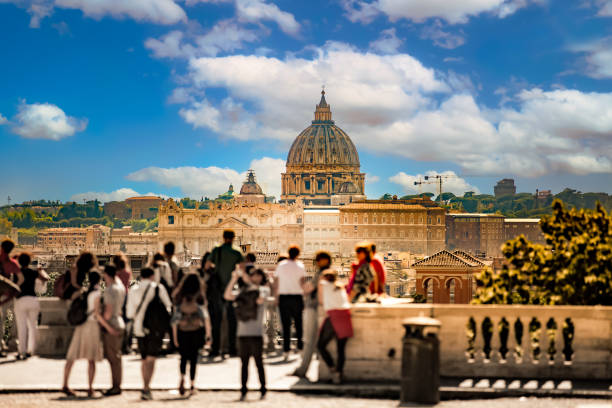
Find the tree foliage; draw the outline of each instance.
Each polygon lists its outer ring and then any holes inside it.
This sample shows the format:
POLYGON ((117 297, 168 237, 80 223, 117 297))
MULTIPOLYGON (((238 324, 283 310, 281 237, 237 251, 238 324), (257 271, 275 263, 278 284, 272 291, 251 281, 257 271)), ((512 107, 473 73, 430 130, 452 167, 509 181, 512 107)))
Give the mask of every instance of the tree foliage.
POLYGON ((522 236, 507 242, 502 251, 507 262, 498 273, 486 268, 477 278, 478 286, 475 303, 490 304, 608 305, 612 305, 612 214, 608 214, 601 204, 597 203, 595 209, 566 209, 561 200, 555 200, 552 206, 552 215, 543 217, 540 223, 546 242, 545 246, 531 243, 522 236))

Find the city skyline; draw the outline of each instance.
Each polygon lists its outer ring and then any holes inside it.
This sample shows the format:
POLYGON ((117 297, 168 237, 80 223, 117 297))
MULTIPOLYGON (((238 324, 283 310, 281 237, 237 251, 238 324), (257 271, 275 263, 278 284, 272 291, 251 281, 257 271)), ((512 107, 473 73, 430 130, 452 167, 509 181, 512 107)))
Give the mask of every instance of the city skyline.
MULTIPOLYGON (((227 190, 228 184, 241 185, 248 168, 253 168, 265 193, 280 197, 280 177, 291 142, 310 122, 323 84, 337 125, 350 135, 359 152, 368 197, 375 198, 385 193, 418 193, 413 180, 428 174, 455 174, 460 177, 449 179, 444 191, 492 193, 494 183, 505 176, 515 178, 518 192, 569 187, 584 191, 612 192, 612 106, 609 21, 612 11, 610 2, 478 1, 469 5, 386 1, 372 2, 352 1, 316 2, 309 6, 287 1, 187 1, 157 0, 136 5, 127 3, 31 0, 0 0, 0 18, 5 64, 1 64, 0 137, 7 153, 0 167, 9 176, 0 189, 0 203, 40 199, 62 200, 96 198, 106 201, 141 194, 183 197, 215 196, 227 190)), ((421 191, 435 191, 436 185, 428 185, 421 191)))

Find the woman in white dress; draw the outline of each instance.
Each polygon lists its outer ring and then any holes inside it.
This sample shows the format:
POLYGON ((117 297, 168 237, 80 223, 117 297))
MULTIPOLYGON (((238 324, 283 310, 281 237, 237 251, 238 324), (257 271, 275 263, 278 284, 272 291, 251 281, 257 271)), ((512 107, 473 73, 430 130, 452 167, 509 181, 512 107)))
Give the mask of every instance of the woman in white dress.
POLYGON ((66 356, 66 362, 64 372, 64 381, 62 391, 68 396, 75 396, 75 393, 69 388, 68 383, 71 370, 75 361, 81 359, 85 359, 89 362, 88 373, 89 386, 88 393, 89 398, 94 396, 93 383, 95 375, 96 362, 103 360, 103 347, 101 337, 101 331, 99 321, 101 291, 99 287, 101 276, 97 271, 89 271, 89 286, 87 290, 87 320, 82 324, 76 327, 66 356))

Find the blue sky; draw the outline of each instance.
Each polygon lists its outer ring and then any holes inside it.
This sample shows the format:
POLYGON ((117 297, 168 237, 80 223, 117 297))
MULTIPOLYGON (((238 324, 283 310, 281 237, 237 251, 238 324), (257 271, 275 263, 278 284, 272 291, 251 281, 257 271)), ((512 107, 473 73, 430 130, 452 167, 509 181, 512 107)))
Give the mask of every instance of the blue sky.
POLYGON ((287 148, 298 133, 309 125, 323 83, 336 123, 351 136, 359 152, 368 195, 415 193, 413 181, 427 174, 450 174, 445 189, 459 194, 470 189, 490 194, 497 179, 515 177, 519 191, 571 188, 612 193, 612 0, 475 0, 456 2, 437 0, 336 0, 303 2, 284 0, 0 0, 0 138, 3 153, 0 168, 6 179, 0 184, 0 203, 39 199, 80 199, 97 197, 104 201, 149 193, 181 197, 217 196, 231 182, 239 184, 248 168, 254 168, 264 190, 278 196, 287 148))

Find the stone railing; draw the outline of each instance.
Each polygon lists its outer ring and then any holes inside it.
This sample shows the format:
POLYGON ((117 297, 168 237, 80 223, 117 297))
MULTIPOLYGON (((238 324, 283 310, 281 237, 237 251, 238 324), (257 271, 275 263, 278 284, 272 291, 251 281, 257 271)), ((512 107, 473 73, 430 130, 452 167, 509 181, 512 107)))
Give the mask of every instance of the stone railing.
MULTIPOLYGON (((612 379, 612 307, 492 305, 481 306, 461 305, 422 305, 391 303, 354 305, 352 314, 355 336, 347 343, 345 375, 348 380, 375 381, 397 380, 400 376, 403 329, 402 320, 407 317, 422 315, 440 320, 441 375, 449 377, 472 377, 575 379, 612 379)), ((320 378, 327 378, 326 368, 321 365, 320 378)))

